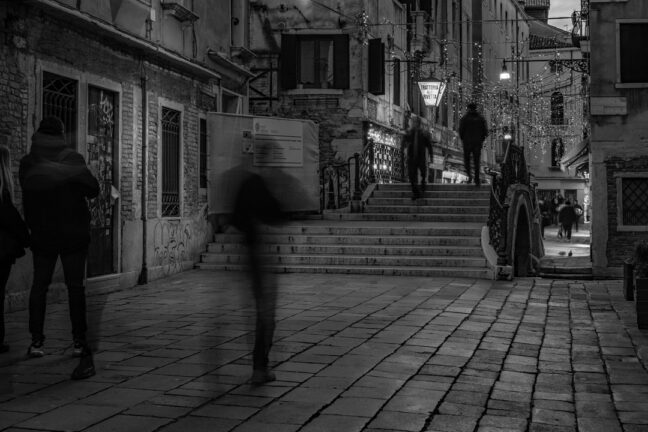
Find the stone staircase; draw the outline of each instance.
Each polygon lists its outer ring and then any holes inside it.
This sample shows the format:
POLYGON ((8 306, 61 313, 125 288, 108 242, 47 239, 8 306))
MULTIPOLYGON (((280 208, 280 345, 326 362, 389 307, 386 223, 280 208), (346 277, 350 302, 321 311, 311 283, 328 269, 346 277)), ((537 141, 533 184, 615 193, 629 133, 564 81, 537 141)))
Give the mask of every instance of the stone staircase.
MULTIPOLYGON (((477 188, 471 185, 429 184, 424 198, 412 202, 409 184, 377 185, 366 202, 363 213, 328 212, 316 219, 293 221, 282 226, 265 228, 262 249, 266 263, 274 272, 294 272, 368 274, 451 277, 491 278, 493 272, 488 268, 481 246, 481 230, 487 219, 489 199, 489 187, 477 188)), ((244 270, 246 257, 241 234, 231 227, 226 233, 216 234, 197 266, 202 269, 244 270)))

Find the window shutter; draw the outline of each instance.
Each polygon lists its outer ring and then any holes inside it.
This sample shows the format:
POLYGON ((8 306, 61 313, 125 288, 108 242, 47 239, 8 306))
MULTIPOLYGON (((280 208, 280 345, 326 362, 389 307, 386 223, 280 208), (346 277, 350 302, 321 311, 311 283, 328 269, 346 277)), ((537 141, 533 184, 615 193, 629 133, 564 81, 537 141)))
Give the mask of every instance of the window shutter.
POLYGON ((281 45, 281 56, 280 60, 281 64, 281 83, 282 89, 292 89, 296 88, 297 78, 297 63, 296 59, 297 47, 297 37, 294 35, 282 34, 281 45))
POLYGON ((334 35, 334 88, 341 89, 349 89, 349 83, 349 36, 346 34, 334 35))
POLYGON ((373 94, 378 95, 384 94, 385 82, 384 59, 384 43, 379 39, 371 39, 369 42, 368 87, 368 91, 373 94))
POLYGON ((621 82, 626 83, 643 83, 648 82, 648 58, 644 55, 637 54, 643 52, 648 41, 648 24, 642 23, 629 23, 627 24, 621 24, 619 37, 621 82))

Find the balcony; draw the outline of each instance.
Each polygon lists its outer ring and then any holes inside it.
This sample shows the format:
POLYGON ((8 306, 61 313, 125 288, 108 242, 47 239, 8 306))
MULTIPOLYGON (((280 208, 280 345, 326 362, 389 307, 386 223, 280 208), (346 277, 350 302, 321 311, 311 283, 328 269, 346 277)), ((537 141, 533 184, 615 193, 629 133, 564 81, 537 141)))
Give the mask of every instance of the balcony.
POLYGON ((182 0, 162 0, 161 5, 162 9, 181 22, 187 22, 192 23, 198 20, 199 16, 189 9, 190 8, 185 7, 182 0))

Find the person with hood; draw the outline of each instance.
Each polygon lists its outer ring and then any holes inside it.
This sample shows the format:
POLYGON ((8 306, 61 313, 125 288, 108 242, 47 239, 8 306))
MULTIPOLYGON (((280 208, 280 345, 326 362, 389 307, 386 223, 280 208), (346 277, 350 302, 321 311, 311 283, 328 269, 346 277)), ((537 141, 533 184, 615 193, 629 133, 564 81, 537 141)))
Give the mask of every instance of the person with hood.
POLYGON ((25 255, 24 249, 29 246, 29 233, 26 225, 13 203, 13 175, 11 171, 11 159, 8 147, 0 144, 0 261, 0 354, 9 351, 9 346, 5 344, 4 307, 5 288, 8 281, 11 269, 16 259, 25 255))
POLYGON ((37 132, 33 135, 30 153, 23 157, 20 163, 19 177, 23 192, 23 203, 26 222, 31 232, 31 247, 33 254, 34 277, 29 300, 29 329, 33 340, 27 351, 30 357, 42 357, 44 353, 44 323, 46 312, 47 293, 57 261, 60 256, 67 288, 75 356, 82 358, 72 374, 72 379, 85 379, 95 374, 91 351, 86 339, 87 326, 85 288, 84 284, 87 253, 90 240, 90 214, 86 199, 96 197, 99 192, 99 184, 88 168, 82 155, 67 146, 65 142, 63 124, 57 117, 46 117, 41 122, 37 132))
POLYGON ((473 101, 467 104, 467 112, 460 120, 458 132, 463 145, 464 153, 464 164, 469 183, 473 182, 473 171, 471 171, 471 160, 472 160, 474 171, 474 181, 476 186, 480 186, 480 161, 482 145, 488 134, 488 129, 486 120, 477 110, 477 106, 473 101))
POLYGON ((413 117, 411 121, 411 128, 403 138, 401 147, 406 153, 408 173, 413 195, 411 200, 415 200, 425 195, 426 182, 427 178, 427 157, 432 155, 432 140, 428 132, 421 128, 421 122, 419 117, 413 117), (420 187, 419 184, 419 172, 420 174, 420 187))

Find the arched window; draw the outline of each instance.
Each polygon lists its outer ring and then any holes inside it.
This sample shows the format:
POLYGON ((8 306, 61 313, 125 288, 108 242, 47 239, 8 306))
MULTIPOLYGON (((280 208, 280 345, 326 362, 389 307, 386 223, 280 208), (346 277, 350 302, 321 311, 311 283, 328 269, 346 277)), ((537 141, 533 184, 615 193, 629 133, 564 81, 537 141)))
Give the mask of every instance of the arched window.
POLYGON ((551 167, 558 167, 562 158, 564 154, 564 144, 561 138, 553 138, 551 145, 551 167))
POLYGON ((564 100, 563 96, 561 92, 556 91, 551 94, 551 125, 564 125, 564 100))

